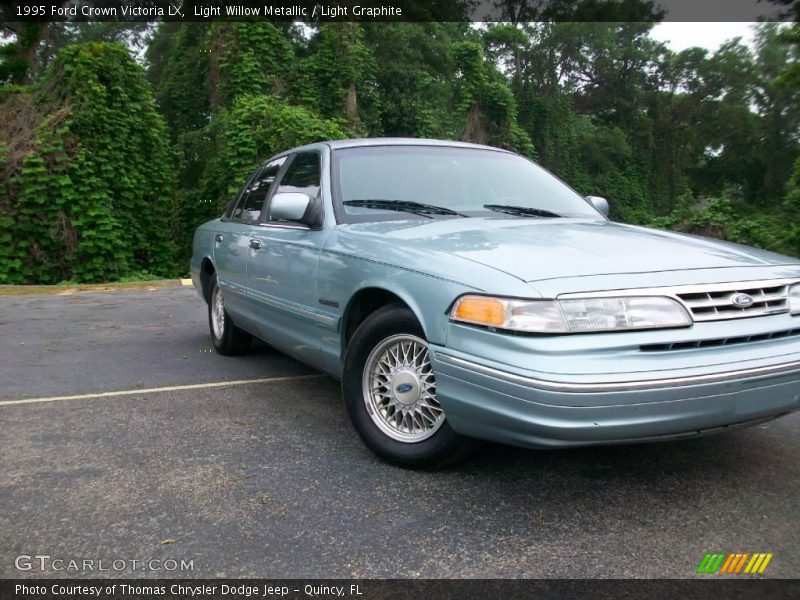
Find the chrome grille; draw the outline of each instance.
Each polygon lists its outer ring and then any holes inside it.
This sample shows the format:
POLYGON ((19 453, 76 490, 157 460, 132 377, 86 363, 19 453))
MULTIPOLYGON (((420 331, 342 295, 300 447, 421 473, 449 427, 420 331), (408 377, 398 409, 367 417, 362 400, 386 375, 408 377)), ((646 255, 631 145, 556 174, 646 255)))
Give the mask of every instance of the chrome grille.
POLYGON ((676 295, 690 311, 694 321, 710 321, 753 317, 788 312, 788 284, 767 285, 766 287, 748 287, 748 282, 732 287, 727 287, 723 285, 709 286, 705 291, 697 288, 676 295), (731 301, 739 294, 745 294, 751 297, 753 302, 750 306, 744 307, 738 306, 731 301))

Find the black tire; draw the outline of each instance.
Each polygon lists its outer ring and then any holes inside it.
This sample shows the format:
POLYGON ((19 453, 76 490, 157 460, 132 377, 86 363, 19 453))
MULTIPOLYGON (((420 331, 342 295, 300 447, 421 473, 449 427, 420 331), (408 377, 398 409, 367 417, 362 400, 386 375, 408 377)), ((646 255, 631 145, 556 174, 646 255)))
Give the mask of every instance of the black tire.
POLYGON ((237 327, 224 309, 224 304, 218 284, 216 274, 213 274, 209 281, 208 304, 208 312, 209 330, 214 348, 219 354, 230 356, 244 353, 249 350, 253 339, 252 335, 237 327), (218 297, 222 303, 221 333, 215 332, 214 321, 214 313, 218 297))
POLYGON ((393 304, 380 309, 366 318, 354 334, 346 352, 343 371, 342 388, 345 406, 354 427, 366 446, 385 461, 405 468, 435 469, 442 468, 456 463, 468 456, 471 446, 471 440, 454 432, 445 420, 429 438, 415 442, 395 440, 378 426, 369 411, 364 388, 364 374, 369 358, 373 351, 394 336, 407 334, 425 341, 424 333, 413 312, 401 304, 393 304))

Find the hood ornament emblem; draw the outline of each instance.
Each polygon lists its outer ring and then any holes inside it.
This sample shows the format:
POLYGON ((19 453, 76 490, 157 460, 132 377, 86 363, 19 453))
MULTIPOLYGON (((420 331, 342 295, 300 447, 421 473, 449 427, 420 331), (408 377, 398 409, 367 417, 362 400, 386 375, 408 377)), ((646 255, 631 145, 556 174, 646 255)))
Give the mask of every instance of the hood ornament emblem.
POLYGON ((747 308, 753 305, 754 299, 750 295, 743 293, 737 293, 732 296, 730 300, 733 305, 739 308, 747 308))

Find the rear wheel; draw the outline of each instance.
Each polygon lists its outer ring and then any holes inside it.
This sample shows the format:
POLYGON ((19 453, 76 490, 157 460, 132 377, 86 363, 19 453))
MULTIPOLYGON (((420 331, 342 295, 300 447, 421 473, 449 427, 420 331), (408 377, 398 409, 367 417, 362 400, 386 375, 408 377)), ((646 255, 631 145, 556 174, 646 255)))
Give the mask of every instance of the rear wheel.
POLYGON ((235 326, 231 318, 225 309, 223 295, 218 283, 215 273, 209 280, 209 297, 208 301, 209 327, 213 345, 216 351, 223 355, 235 355, 245 353, 250 347, 253 337, 254 336, 235 326))
POLYGON ((446 421, 446 415, 436 396, 436 382, 423 332, 413 313, 406 307, 398 304, 385 307, 370 315, 356 331, 346 353, 343 377, 343 396, 352 423, 366 445, 384 460, 401 466, 415 468, 440 468, 456 462, 465 457, 469 449, 469 440, 454 432, 446 421))

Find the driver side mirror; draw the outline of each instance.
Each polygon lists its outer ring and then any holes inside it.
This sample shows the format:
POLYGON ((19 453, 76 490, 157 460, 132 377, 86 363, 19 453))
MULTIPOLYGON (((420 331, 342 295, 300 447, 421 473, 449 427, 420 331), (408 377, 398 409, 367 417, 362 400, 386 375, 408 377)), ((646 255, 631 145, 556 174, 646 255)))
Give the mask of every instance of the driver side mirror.
POLYGON ((320 199, 311 197, 303 193, 293 192, 283 192, 274 194, 269 204, 269 220, 289 221, 304 224, 313 229, 321 227, 322 223, 322 203, 320 199))
POLYGON ((608 201, 605 198, 597 196, 592 196, 590 195, 585 198, 592 206, 602 214, 607 217, 609 216, 609 210, 610 210, 608 201))

